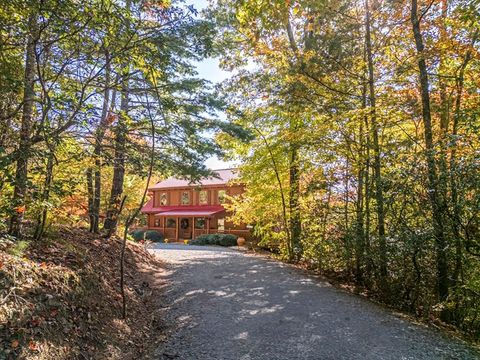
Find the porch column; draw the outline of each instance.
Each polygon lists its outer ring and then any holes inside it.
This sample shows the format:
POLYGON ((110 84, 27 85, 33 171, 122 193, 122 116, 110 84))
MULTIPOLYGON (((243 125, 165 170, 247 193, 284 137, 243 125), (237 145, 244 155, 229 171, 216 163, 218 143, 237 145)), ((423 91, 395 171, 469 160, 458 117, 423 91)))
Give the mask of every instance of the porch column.
POLYGON ((209 234, 210 226, 210 217, 207 217, 207 234, 209 234))
POLYGON ((195 218, 193 215, 192 220, 192 234, 191 238, 194 239, 195 237, 195 218))
POLYGON ((179 237, 179 217, 176 217, 176 240, 178 243, 179 237))
POLYGON ((166 237, 166 217, 160 217, 161 221, 162 221, 163 229, 163 236, 166 237))

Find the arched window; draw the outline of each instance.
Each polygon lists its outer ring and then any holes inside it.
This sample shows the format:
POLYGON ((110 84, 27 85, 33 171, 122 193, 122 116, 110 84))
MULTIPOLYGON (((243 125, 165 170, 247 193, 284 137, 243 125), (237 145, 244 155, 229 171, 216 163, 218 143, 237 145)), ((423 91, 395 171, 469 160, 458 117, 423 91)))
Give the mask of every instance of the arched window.
POLYGON ((199 193, 199 204, 202 205, 207 205, 208 203, 208 194, 207 190, 201 190, 199 193))
POLYGON ((188 191, 183 191, 182 193, 181 200, 181 204, 184 205, 189 205, 190 203, 190 192, 188 191))
POLYGON ((160 204, 161 206, 165 206, 168 205, 167 193, 166 192, 162 192, 164 193, 161 193, 160 198, 160 204))

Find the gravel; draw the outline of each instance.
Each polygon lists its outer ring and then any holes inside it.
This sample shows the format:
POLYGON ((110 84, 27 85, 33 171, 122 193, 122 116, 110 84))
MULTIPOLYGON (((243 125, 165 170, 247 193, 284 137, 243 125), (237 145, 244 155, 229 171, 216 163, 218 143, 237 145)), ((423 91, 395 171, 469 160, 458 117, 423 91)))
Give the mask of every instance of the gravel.
POLYGON ((227 248, 165 244, 156 244, 152 251, 168 264, 168 275, 169 285, 166 290, 163 314, 168 325, 167 338, 156 351, 154 359, 225 359, 245 360, 262 359, 460 359, 480 359, 480 353, 458 340, 447 337, 433 330, 414 324, 362 298, 332 287, 328 283, 282 263, 227 248))

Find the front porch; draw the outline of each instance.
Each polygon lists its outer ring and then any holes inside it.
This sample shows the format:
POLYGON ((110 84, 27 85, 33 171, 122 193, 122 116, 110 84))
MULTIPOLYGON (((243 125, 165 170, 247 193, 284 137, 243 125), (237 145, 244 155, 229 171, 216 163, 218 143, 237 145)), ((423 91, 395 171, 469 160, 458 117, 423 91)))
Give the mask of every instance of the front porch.
POLYGON ((207 216, 204 214, 195 215, 177 214, 168 214, 163 213, 159 214, 149 215, 149 221, 148 228, 152 230, 156 230, 163 234, 165 238, 172 242, 179 242, 185 240, 190 240, 204 234, 211 234, 220 233, 233 234, 240 237, 249 238, 251 232, 247 229, 233 229, 226 226, 224 214, 218 214, 207 216))

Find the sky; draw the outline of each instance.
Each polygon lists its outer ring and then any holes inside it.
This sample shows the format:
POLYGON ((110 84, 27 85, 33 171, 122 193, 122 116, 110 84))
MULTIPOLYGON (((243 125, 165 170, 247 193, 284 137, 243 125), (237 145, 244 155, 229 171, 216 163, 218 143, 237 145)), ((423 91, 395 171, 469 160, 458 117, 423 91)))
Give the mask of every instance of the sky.
MULTIPOLYGON (((218 83, 226 79, 230 76, 230 73, 222 70, 219 66, 219 60, 215 58, 209 58, 195 64, 198 72, 198 77, 205 79, 213 83, 213 84, 218 83)), ((233 167, 235 166, 233 162, 226 162, 219 159, 215 156, 211 156, 205 163, 208 168, 213 169, 223 169, 233 167)), ((191 4, 195 6, 196 9, 200 11, 208 6, 207 0, 193 0, 191 1, 187 1, 187 4, 191 4)))

